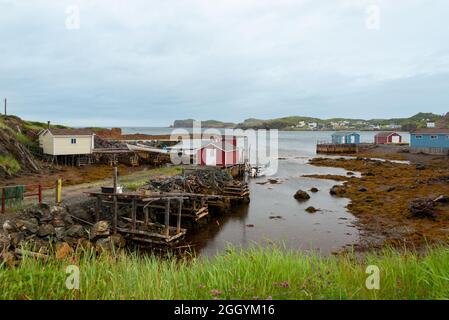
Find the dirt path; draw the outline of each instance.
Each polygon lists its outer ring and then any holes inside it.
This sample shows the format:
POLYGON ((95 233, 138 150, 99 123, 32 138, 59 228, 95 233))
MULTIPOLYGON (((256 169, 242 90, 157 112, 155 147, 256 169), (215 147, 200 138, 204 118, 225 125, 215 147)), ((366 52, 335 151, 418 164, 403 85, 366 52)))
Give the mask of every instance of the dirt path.
MULTIPOLYGON (((74 185, 64 186, 63 184, 62 193, 62 200, 64 204, 72 205, 86 201, 88 199, 87 192, 99 191, 102 186, 112 185, 112 176, 111 178, 103 179, 91 182, 74 185)), ((126 186, 134 185, 142 185, 151 178, 174 175, 180 172, 179 167, 164 167, 160 168, 155 168, 151 169, 145 168, 142 170, 133 172, 129 174, 119 177, 119 184, 126 186)), ((43 203, 55 204, 55 189, 48 189, 43 192, 43 203)), ((16 214, 15 212, 8 212, 4 214, 0 214, 0 225, 1 227, 4 221, 10 218, 16 214)), ((30 198, 25 201, 21 209, 24 207, 35 204, 38 201, 34 198, 30 198)), ((2 228, 0 227, 0 232, 2 232, 2 228)))

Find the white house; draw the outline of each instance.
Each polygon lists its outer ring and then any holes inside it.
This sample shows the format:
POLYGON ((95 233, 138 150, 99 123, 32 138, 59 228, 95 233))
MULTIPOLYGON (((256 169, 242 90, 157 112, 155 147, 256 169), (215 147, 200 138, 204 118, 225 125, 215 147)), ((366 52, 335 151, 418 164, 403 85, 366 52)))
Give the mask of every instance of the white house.
POLYGON ((429 122, 431 121, 427 122, 427 128, 435 128, 435 122, 429 122))
POLYGON ((95 134, 89 129, 68 129, 50 128, 41 132, 39 136, 39 144, 42 149, 44 154, 56 156, 63 155, 85 155, 93 153, 94 145, 94 138, 95 134))

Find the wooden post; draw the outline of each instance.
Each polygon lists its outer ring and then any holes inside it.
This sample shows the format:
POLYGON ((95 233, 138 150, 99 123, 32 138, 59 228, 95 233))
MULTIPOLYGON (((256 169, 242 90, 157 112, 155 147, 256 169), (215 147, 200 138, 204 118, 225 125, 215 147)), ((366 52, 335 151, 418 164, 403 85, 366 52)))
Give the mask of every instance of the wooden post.
POLYGON ((62 179, 58 179, 56 182, 55 195, 55 201, 57 206, 59 206, 61 202, 62 183, 62 179))
POLYGON ((4 115, 6 118, 7 114, 7 98, 5 98, 4 101, 4 115))
POLYGON ((96 222, 98 222, 100 218, 100 213, 102 209, 102 205, 101 204, 102 202, 100 197, 97 197, 95 209, 95 216, 96 222))
POLYGON ((113 200, 113 233, 116 234, 117 232, 118 213, 118 204, 117 197, 118 196, 114 195, 113 200))
POLYGON ((117 193, 118 181, 118 171, 117 167, 114 167, 113 185, 113 193, 115 194, 117 193))
POLYGON ((144 209, 144 221, 145 225, 148 225, 149 219, 149 209, 150 208, 146 207, 144 209))
POLYGON ((38 188, 38 203, 41 204, 42 204, 42 187, 39 183, 38 188))
POLYGON ((132 230, 135 231, 136 229, 136 222, 137 210, 137 206, 136 199, 133 199, 132 202, 132 230))
POLYGON ((118 174, 117 167, 114 167, 113 186, 113 190, 114 194, 113 199, 114 204, 112 205, 114 206, 113 213, 113 232, 114 234, 117 233, 117 229, 118 213, 118 209, 117 190, 117 186, 118 174))
POLYGON ((165 230, 165 234, 168 238, 169 236, 169 228, 170 210, 170 199, 168 198, 166 202, 165 215, 165 225, 166 229, 165 230))
POLYGON ((181 231, 181 222, 182 208, 183 200, 182 198, 180 199, 179 200, 178 214, 177 221, 177 227, 176 231, 178 235, 181 231))
POLYGON ((2 194, 1 201, 1 213, 3 213, 4 214, 6 210, 6 197, 5 188, 2 188, 1 190, 2 194))

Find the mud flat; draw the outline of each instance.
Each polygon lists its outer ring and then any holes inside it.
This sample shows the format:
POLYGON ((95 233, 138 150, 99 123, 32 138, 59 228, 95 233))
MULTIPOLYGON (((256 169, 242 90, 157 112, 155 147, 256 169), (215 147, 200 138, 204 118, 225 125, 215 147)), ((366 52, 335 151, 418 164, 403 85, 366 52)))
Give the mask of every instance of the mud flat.
MULTIPOLYGON (((409 164, 395 163, 388 161, 377 161, 359 158, 355 159, 343 159, 315 158, 309 161, 313 166, 333 167, 342 168, 351 172, 360 172, 362 177, 342 176, 335 180, 346 180, 343 184, 332 189, 333 196, 349 198, 351 202, 347 207, 350 212, 358 218, 358 223, 362 230, 362 242, 359 247, 377 247, 387 244, 401 246, 421 247, 427 243, 449 243, 449 205, 447 195, 449 195, 449 166, 446 161, 428 158, 427 164, 409 164), (423 214, 416 213, 421 210, 423 214)), ((317 176, 315 178, 329 179, 329 176, 317 176)))

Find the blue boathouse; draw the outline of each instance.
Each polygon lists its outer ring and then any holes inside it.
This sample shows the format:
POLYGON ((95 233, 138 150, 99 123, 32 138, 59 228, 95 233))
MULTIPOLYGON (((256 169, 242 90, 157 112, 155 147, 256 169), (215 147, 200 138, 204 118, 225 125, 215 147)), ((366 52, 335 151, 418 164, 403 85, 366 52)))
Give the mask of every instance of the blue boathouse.
POLYGON ((410 142, 410 152, 415 153, 420 153, 442 155, 449 155, 449 129, 425 128, 427 129, 419 129, 411 133, 410 142))
POLYGON ((335 132, 332 136, 332 143, 335 144, 360 144, 360 134, 359 134, 355 132, 335 132))

